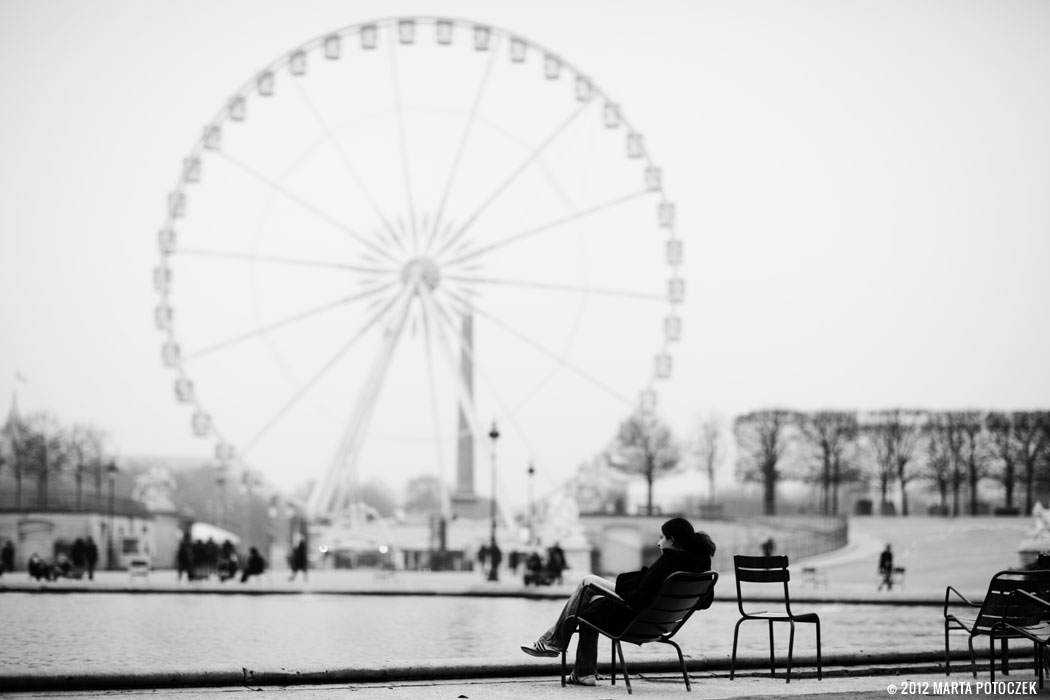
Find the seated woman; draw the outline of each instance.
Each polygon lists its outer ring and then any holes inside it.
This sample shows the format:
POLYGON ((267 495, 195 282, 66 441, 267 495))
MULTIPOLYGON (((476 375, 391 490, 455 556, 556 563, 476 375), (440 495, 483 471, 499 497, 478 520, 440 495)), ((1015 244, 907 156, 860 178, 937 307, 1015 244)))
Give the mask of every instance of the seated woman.
MULTIPOLYGON (((570 597, 554 625, 531 645, 520 648, 529 655, 541 657, 556 657, 565 650, 576 627, 574 614, 616 634, 625 629, 637 612, 648 607, 656 597, 666 578, 676 572, 702 573, 710 570, 715 544, 706 533, 694 531, 692 524, 682 518, 673 518, 662 525, 657 545, 662 553, 652 565, 639 571, 620 574, 614 583, 595 575, 587 575, 570 597), (589 585, 598 587, 602 592, 595 592, 589 585)), ((580 626, 574 669, 568 679, 569 684, 594 686, 597 679, 597 648, 599 633, 586 626, 580 626)), ((713 589, 699 607, 709 607, 713 589)))

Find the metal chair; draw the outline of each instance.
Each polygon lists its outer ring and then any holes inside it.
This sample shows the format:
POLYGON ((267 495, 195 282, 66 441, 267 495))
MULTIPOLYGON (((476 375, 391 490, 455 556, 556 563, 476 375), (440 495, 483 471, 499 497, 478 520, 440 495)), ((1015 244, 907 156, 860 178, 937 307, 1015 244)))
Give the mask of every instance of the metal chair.
POLYGON ((1050 601, 1045 600, 1025 590, 1016 590, 1010 596, 1010 601, 1004 614, 1006 620, 997 624, 1015 632, 1022 637, 1033 642, 1035 649, 1035 662, 1040 690, 1044 687, 1044 680, 1045 670, 1050 669, 1050 651, 1047 647, 1050 642, 1050 622, 1047 622, 1047 617, 1050 613, 1050 601), (1027 625, 1020 624, 1021 620, 1014 618, 1018 613, 1028 608, 1023 606, 1033 606, 1040 611, 1040 619, 1028 618, 1027 625))
POLYGON ((976 679, 977 673, 973 639, 978 636, 988 636, 990 645, 990 671, 993 682, 995 674, 995 642, 1000 640, 1000 654, 1003 673, 1008 675, 1008 644, 1010 639, 1027 639, 1037 644, 1037 652, 1041 643, 1036 638, 1042 631, 1043 607, 1033 599, 1050 599, 1050 570, 1000 571, 992 577, 984 600, 980 603, 972 601, 951 586, 947 586, 943 613, 944 620, 946 675, 950 675, 949 634, 953 629, 967 632, 972 674, 976 679), (971 615, 949 612, 949 606, 963 606, 977 612, 971 615), (960 599, 954 602, 950 595, 954 593, 960 599))
MULTIPOLYGON (((687 691, 692 691, 681 648, 671 639, 703 602, 710 602, 718 575, 715 571, 703 573, 676 572, 665 580, 658 595, 647 609, 638 612, 621 634, 615 634, 582 617, 575 618, 579 625, 585 625, 611 640, 611 684, 615 685, 617 672, 617 654, 628 693, 633 694, 622 650, 621 641, 640 645, 653 642, 668 644, 676 649, 687 691)), ((566 686, 566 651, 561 652, 561 685, 566 686)), ((596 589, 597 594, 609 595, 604 590, 596 589)))
MULTIPOLYGON (((787 556, 765 557, 734 555, 738 606, 741 616, 735 626, 731 664, 730 679, 734 680, 739 631, 742 622, 753 620, 767 621, 769 629, 770 653, 770 666, 771 676, 775 676, 774 637, 773 622, 787 622, 790 626, 790 631, 786 674, 788 683, 790 682, 795 628, 795 623, 813 623, 816 628, 817 679, 822 680, 820 624, 819 616, 815 613, 794 613, 791 609, 788 587, 790 576, 787 556), (745 609, 745 598, 741 584, 749 584, 749 592, 755 587, 750 584, 762 585, 775 584, 782 587, 783 595, 783 609, 749 611, 745 609)), ((768 596, 763 596, 763 600, 768 600, 768 596)))

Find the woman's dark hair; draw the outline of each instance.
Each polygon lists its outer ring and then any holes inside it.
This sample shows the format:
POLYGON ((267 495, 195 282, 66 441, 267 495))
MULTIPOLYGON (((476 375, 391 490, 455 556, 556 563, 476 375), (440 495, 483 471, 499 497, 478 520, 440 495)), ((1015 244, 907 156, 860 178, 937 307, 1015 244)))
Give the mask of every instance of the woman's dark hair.
POLYGON ((707 533, 702 531, 696 532, 689 521, 680 517, 676 517, 667 521, 660 527, 664 536, 674 540, 675 544, 692 554, 700 556, 714 556, 716 545, 707 533))

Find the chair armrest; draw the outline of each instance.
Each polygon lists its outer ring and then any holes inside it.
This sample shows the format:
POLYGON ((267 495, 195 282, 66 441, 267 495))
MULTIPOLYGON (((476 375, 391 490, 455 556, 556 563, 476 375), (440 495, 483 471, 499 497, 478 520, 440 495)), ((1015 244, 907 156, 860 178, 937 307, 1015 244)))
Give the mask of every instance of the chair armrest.
MULTIPOLYGON (((949 585, 946 589, 943 613, 944 618, 948 616, 948 609, 950 602, 950 594, 953 593, 961 599, 961 603, 973 607, 980 607, 981 603, 976 603, 972 601, 953 587, 949 585)), ((954 604, 960 604, 958 601, 954 604)))

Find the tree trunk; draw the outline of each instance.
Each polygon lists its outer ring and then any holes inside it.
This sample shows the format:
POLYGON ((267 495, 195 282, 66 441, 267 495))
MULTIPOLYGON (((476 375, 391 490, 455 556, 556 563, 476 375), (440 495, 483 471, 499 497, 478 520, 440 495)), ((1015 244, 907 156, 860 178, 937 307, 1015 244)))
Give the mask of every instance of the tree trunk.
POLYGON ((82 469, 78 467, 75 474, 76 484, 76 507, 78 511, 83 510, 82 505, 82 484, 83 478, 82 473, 82 469))
POLYGON ((1031 515, 1033 506, 1033 489, 1034 467, 1033 461, 1026 459, 1025 464, 1025 515, 1031 515))
POLYGON ((647 476, 647 515, 652 516, 653 514, 653 491, 654 479, 651 471, 647 476))
POLYGON ((775 463, 771 464, 766 463, 764 470, 764 505, 763 510, 765 515, 775 515, 776 511, 776 486, 775 463))
POLYGON ((830 456, 825 448, 823 459, 823 466, 821 486, 821 511, 823 515, 828 515, 830 506, 829 501, 831 478, 831 473, 832 469, 830 456))
POLYGON ((1013 508, 1015 480, 1015 470, 1012 458, 1006 458, 1004 461, 1004 473, 1005 501, 1005 506, 1008 510, 1013 508))
POLYGON ((953 497, 952 516, 954 517, 959 515, 960 507, 960 491, 961 479, 956 466, 953 470, 952 487, 953 497))
POLYGON ((837 515, 839 510, 839 505, 838 501, 839 493, 839 488, 841 481, 840 465, 838 457, 836 457, 833 463, 832 494, 831 515, 837 515))
POLYGON ((41 508, 46 511, 48 506, 48 497, 49 475, 46 467, 42 467, 40 473, 38 484, 41 503, 41 508))

